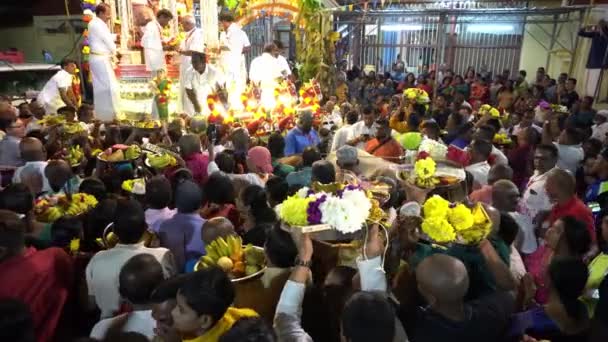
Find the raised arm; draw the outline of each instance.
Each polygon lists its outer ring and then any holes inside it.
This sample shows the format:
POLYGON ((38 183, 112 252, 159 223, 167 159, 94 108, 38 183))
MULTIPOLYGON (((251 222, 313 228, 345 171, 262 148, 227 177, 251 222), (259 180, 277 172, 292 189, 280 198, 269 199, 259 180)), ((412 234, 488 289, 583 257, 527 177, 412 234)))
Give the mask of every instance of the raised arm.
POLYGON ((274 326, 279 341, 313 341, 310 337, 304 330, 301 325, 302 304, 306 287, 306 283, 310 275, 310 270, 309 266, 312 258, 313 251, 312 242, 308 234, 302 234, 298 237, 296 232, 294 239, 298 248, 298 264, 294 268, 289 279, 286 283, 281 294, 275 315, 274 326))

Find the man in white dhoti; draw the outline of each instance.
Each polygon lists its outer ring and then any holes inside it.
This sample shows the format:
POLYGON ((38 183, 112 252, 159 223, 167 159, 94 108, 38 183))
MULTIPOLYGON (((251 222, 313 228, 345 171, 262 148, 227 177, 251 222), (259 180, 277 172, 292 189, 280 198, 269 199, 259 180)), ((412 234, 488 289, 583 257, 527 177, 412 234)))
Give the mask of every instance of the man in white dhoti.
POLYGON ((188 70, 192 68, 192 64, 191 57, 194 52, 204 53, 203 33, 201 29, 195 27, 195 19, 192 15, 187 15, 182 18, 182 26, 187 33, 185 38, 181 43, 179 52, 181 56, 180 65, 180 93, 182 108, 183 112, 191 116, 197 113, 192 103, 189 99, 186 93, 186 84, 189 78, 188 70))
POLYGON ((275 89, 277 85, 277 79, 283 77, 282 70, 276 57, 278 54, 278 50, 275 44, 271 43, 264 46, 264 52, 259 56, 253 59, 250 66, 249 78, 253 84, 261 89, 261 103, 264 108, 269 109, 273 109, 276 104, 276 100, 274 94, 275 89))
POLYGON ((37 98, 37 102, 41 104, 45 110, 45 114, 57 114, 57 109, 66 106, 77 108, 76 100, 71 92, 71 88, 73 80, 73 76, 76 72, 77 67, 75 60, 64 59, 61 64, 61 69, 48 81, 40 92, 37 98))
POLYGON ((188 98, 197 114, 210 115, 210 110, 207 104, 207 99, 208 95, 213 93, 220 88, 224 86, 225 80, 220 70, 206 64, 206 56, 202 53, 194 52, 192 55, 192 67, 189 71, 187 80, 185 86, 188 98))
POLYGON ((101 4, 96 7, 96 17, 91 20, 88 25, 90 53, 89 63, 92 80, 95 112, 99 120, 108 122, 113 120, 118 112, 119 96, 119 85, 117 81, 112 62, 117 50, 115 42, 115 36, 111 33, 107 24, 111 16, 111 10, 109 6, 105 4, 101 4))
POLYGON ((247 75, 244 65, 245 58, 243 52, 250 44, 247 34, 243 31, 239 25, 234 22, 234 17, 229 13, 222 13, 219 17, 219 21, 224 31, 220 35, 220 46, 221 54, 220 59, 223 72, 226 78, 230 106, 238 106, 241 102, 240 97, 245 87, 247 75))
POLYGON ((165 68, 165 55, 163 45, 162 32, 163 28, 167 27, 173 18, 173 16, 171 12, 165 9, 162 9, 157 12, 156 20, 152 20, 146 24, 142 38, 141 43, 144 50, 144 56, 147 70, 152 72, 153 78, 161 70, 165 68))

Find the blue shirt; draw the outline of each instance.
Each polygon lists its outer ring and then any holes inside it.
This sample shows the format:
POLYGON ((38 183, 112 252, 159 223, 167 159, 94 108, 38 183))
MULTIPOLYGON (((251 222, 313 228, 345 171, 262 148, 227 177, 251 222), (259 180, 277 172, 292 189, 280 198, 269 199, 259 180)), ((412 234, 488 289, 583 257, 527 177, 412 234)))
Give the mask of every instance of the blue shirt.
POLYGON ((165 221, 160 225, 158 233, 160 241, 162 247, 169 249, 174 255, 176 265, 178 270, 184 270, 187 260, 197 258, 205 254, 205 249, 201 233, 202 227, 205 221, 198 212, 187 214, 178 212, 172 218, 165 221))
POLYGON ((285 138, 285 147, 284 152, 285 156, 288 156, 296 154, 301 154, 307 146, 317 146, 320 142, 319 136, 315 130, 312 128, 308 134, 303 133, 298 127, 294 127, 293 129, 288 132, 285 138))

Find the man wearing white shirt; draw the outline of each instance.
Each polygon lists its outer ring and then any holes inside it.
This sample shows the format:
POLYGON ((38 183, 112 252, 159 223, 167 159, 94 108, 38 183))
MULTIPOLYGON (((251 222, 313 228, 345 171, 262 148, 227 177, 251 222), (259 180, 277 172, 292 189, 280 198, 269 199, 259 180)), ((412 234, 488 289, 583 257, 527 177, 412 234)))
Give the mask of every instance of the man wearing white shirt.
POLYGON ((134 256, 127 261, 121 269, 119 275, 119 290, 121 297, 129 303, 132 307, 132 311, 116 317, 103 319, 94 326, 91 332, 91 337, 100 340, 104 339, 109 329, 126 315, 129 315, 126 323, 121 327, 121 331, 126 332, 135 332, 143 334, 151 341, 155 335, 156 321, 152 316, 152 307, 151 298, 154 291, 164 280, 163 267, 151 254, 140 254, 134 256))
POLYGON ((98 119, 105 122, 112 121, 118 111, 119 95, 119 87, 112 63, 112 61, 117 51, 115 41, 115 36, 111 33, 107 23, 111 17, 111 10, 108 5, 102 3, 96 7, 95 11, 96 15, 88 24, 90 54, 89 61, 93 90, 95 109, 98 119))
POLYGON ((152 20, 146 24, 141 41, 142 46, 144 49, 144 54, 146 65, 146 70, 151 71, 154 77, 157 73, 165 68, 165 55, 163 47, 162 30, 169 25, 169 22, 174 18, 171 12, 165 9, 160 9, 157 14, 156 20, 152 20))
POLYGON ((289 77, 292 73, 287 60, 283 55, 284 51, 284 46, 282 42, 278 40, 275 40, 274 43, 278 49, 276 58, 277 58, 279 65, 279 69, 281 70, 281 74, 285 77, 289 77))
POLYGON ((337 151, 339 148, 346 145, 348 140, 351 135, 351 127, 357 122, 358 118, 358 112, 352 110, 346 114, 346 124, 338 129, 335 133, 331 147, 331 152, 337 151))
POLYGON ((368 106, 363 109, 362 116, 362 120, 354 124, 350 128, 350 135, 346 144, 353 146, 364 151, 366 142, 374 137, 376 130, 375 122, 376 118, 376 113, 374 107, 368 106))
POLYGON ((557 134, 557 132, 551 132, 557 128, 552 126, 549 121, 546 121, 543 128, 541 144, 552 144, 558 149, 558 157, 556 166, 561 169, 569 171, 572 175, 576 175, 577 170, 584 158, 584 152, 581 144, 582 140, 582 134, 577 128, 571 127, 567 127, 557 134), (555 143, 552 139, 557 135, 557 140, 555 143))
POLYGON ((487 161, 492 150, 492 144, 484 140, 473 140, 468 149, 468 151, 471 157, 470 164, 464 169, 473 175, 473 190, 479 189, 483 186, 488 184, 488 174, 490 170, 490 166, 487 161))
POLYGON ((25 137, 20 141, 19 146, 21 157, 25 162, 26 164, 16 169, 13 175, 12 183, 22 183, 27 176, 33 174, 39 174, 42 180, 42 188, 38 191, 45 192, 49 192, 51 189, 49 182, 44 172, 47 165, 47 154, 41 141, 35 138, 29 137, 25 137))
POLYGON ((277 58, 278 52, 277 46, 272 43, 265 46, 262 55, 259 56, 252 60, 249 75, 250 80, 253 84, 261 89, 261 105, 267 108, 274 108, 275 102, 276 104, 274 92, 277 84, 277 79, 283 77, 277 58))
POLYGON ((223 87, 225 83, 225 79, 221 72, 212 66, 206 64, 206 56, 202 53, 196 52, 192 54, 192 67, 188 72, 188 78, 185 85, 186 93, 190 102, 192 103, 195 113, 203 114, 207 115, 210 114, 210 110, 207 104, 207 96, 215 92, 219 87, 223 87))
POLYGON ((147 228, 145 220, 144 210, 138 202, 131 200, 119 200, 118 206, 113 223, 113 231, 118 237, 120 242, 114 248, 99 252, 93 256, 86 268, 85 273, 88 292, 101 311, 101 318, 108 318, 114 316, 118 311, 120 306, 119 279, 119 274, 122 268, 133 256, 141 254, 150 254, 162 265, 164 276, 168 278, 176 273, 175 263, 172 252, 165 248, 149 248, 144 246, 143 242, 139 242, 147 228))
POLYGON ((534 174, 530 177, 520 203, 520 212, 528 217, 532 222, 537 221, 538 214, 544 211, 549 211, 553 206, 545 189, 545 185, 549 172, 555 168, 558 158, 558 150, 553 144, 541 145, 537 146, 534 156, 534 174))
POLYGON ((222 13, 219 17, 219 22, 224 31, 220 33, 220 51, 221 49, 220 61, 221 69, 226 77, 227 87, 229 94, 229 103, 233 105, 240 103, 240 97, 246 85, 247 74, 245 64, 244 50, 250 45, 247 35, 238 24, 234 22, 234 17, 229 13, 222 13))
POLYGON ((39 94, 37 100, 45 109, 46 114, 57 114, 57 109, 66 106, 77 108, 77 104, 71 90, 73 79, 73 77, 76 73, 77 66, 75 60, 64 59, 61 64, 61 68, 45 85, 39 94))
POLYGON ((592 127, 592 138, 597 139, 603 143, 605 142, 607 137, 608 131, 608 110, 599 110, 596 114, 594 120, 594 124, 592 127))
POLYGON ((186 92, 186 85, 190 76, 188 71, 192 65, 192 59, 191 57, 194 52, 204 53, 203 33, 201 29, 195 27, 195 21, 194 17, 190 15, 187 15, 182 18, 182 25, 186 34, 185 39, 181 42, 180 49, 180 93, 183 112, 191 116, 196 113, 192 103, 189 99, 186 92))

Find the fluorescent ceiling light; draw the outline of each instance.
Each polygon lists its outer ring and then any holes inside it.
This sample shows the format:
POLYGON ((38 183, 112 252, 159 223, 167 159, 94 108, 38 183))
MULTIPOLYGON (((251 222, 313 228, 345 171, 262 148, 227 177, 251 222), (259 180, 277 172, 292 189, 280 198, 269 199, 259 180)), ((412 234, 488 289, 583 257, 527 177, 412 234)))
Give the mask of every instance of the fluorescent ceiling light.
POLYGON ((467 26, 467 32, 480 33, 486 33, 490 34, 495 33, 508 33, 514 31, 514 26, 506 24, 472 24, 467 26))
POLYGON ((397 31, 418 31, 423 29, 422 25, 406 24, 395 24, 391 25, 381 26, 381 30, 384 31, 394 32, 397 31))

